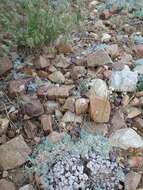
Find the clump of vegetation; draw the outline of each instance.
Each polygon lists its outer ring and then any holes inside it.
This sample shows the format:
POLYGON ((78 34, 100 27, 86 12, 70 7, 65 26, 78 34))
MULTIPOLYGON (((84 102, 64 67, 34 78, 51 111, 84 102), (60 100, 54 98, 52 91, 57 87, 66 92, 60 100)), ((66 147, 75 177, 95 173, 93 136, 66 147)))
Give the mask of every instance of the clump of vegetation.
POLYGON ((2 33, 8 34, 11 38, 13 44, 14 42, 18 45, 33 48, 38 47, 51 42, 58 38, 59 34, 65 34, 72 30, 79 23, 81 18, 80 9, 79 5, 84 1, 82 0, 77 0, 73 6, 72 0, 12 0, 14 1, 8 0, 1 0, 0 7, 0 29, 2 33))
MULTIPOLYGON (((70 166, 70 165, 75 166, 76 173, 81 177, 81 181, 79 181, 80 185, 85 185, 84 187, 99 187, 102 185, 102 181, 100 185, 100 180, 96 179, 101 177, 105 184, 103 185, 108 186, 108 180, 111 182, 109 175, 108 175, 100 174, 98 167, 104 167, 107 163, 107 169, 111 166, 116 165, 116 174, 119 174, 115 176, 116 182, 119 182, 123 173, 121 169, 115 161, 110 161, 109 157, 109 153, 111 150, 111 146, 108 140, 100 135, 94 135, 90 134, 83 130, 81 130, 80 138, 76 141, 72 141, 71 137, 66 134, 59 142, 54 144, 47 138, 37 147, 30 158, 28 159, 31 163, 32 167, 27 169, 27 171, 33 172, 37 174, 40 178, 43 185, 45 189, 53 189, 53 184, 58 185, 54 188, 66 189, 65 178, 66 172, 68 176, 68 181, 70 188, 75 189, 77 184, 71 182, 74 177, 76 177, 70 166), (86 173, 87 166, 91 171, 91 175, 86 173), (95 168, 93 172, 93 168, 89 165, 93 164, 95 168), (62 181, 57 183, 58 178, 62 181), (95 181, 93 181, 93 174, 95 177, 95 181), (97 169, 95 163, 98 163, 97 169), (94 173, 96 169, 98 173, 94 173), (63 172, 62 174, 62 170, 66 170, 63 172)), ((114 171, 112 174, 112 169, 110 168, 111 175, 114 176, 114 171)), ((114 181, 112 181, 112 185, 115 185, 114 181)))
MULTIPOLYGON (((106 0, 105 3, 104 9, 105 7, 110 9, 113 6, 115 6, 120 9, 125 9, 129 11, 132 11, 135 17, 143 18, 143 9, 142 4, 143 6, 143 1, 141 0, 106 0)), ((101 6, 102 8, 104 7, 102 6, 101 6)))

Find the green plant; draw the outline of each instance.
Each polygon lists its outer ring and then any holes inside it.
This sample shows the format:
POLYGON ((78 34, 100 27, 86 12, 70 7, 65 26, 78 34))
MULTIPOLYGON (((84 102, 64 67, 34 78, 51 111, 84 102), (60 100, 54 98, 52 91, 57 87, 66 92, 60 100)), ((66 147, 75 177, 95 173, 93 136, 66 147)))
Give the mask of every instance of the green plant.
POLYGON ((143 75, 140 75, 138 81, 137 87, 137 91, 143 91, 143 75))
POLYGON ((66 34, 74 28, 80 21, 81 17, 80 13, 80 9, 78 5, 78 0, 76 8, 72 7, 72 0, 53 0, 55 1, 49 0, 15 0, 12 2, 8 0, 2 1, 0 7, 0 25, 4 32, 8 31, 7 32, 11 34, 14 41, 12 41, 21 46, 26 46, 32 48, 41 46, 44 44, 52 42, 57 39, 60 34, 66 34))

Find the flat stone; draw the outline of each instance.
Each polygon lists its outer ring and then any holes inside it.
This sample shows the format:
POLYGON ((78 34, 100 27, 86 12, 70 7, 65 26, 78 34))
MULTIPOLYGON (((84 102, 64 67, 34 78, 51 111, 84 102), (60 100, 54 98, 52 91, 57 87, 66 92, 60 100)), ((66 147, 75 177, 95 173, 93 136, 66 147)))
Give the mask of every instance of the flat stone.
POLYGON ((15 186, 12 182, 5 179, 1 179, 0 182, 0 190, 16 190, 16 187, 15 186))
POLYGON ((77 99, 75 103, 75 106, 76 114, 79 115, 87 112, 88 110, 89 103, 89 99, 83 98, 79 98, 81 99, 77 99))
POLYGON ((92 119, 96 122, 103 123, 105 123, 109 121, 111 109, 110 102, 108 100, 94 95, 93 97, 91 94, 90 99, 90 115, 92 119))
POLYGON ((101 41, 104 42, 109 42, 111 39, 111 35, 107 33, 104 33, 102 36, 101 41))
POLYGON ((8 57, 1 57, 0 62, 0 76, 4 74, 12 69, 12 63, 9 59, 8 57))
POLYGON ((136 90, 136 86, 138 81, 138 76, 137 72, 134 72, 130 71, 130 70, 127 66, 121 71, 113 71, 111 77, 111 86, 112 90, 116 91, 120 91, 131 92, 136 90))
POLYGON ((142 113, 141 109, 134 107, 128 107, 124 109, 126 110, 125 111, 127 115, 128 116, 126 117, 131 119, 136 117, 142 113))
POLYGON ((75 97, 68 97, 66 100, 64 105, 63 108, 64 111, 69 111, 74 112, 75 110, 75 97))
POLYGON ((18 136, 4 144, 0 146, 0 153, 1 151, 0 158, 0 166, 3 170, 7 170, 16 168, 16 167, 20 166, 25 163, 28 156, 31 152, 31 150, 25 142, 22 136, 20 136, 22 135, 18 136))
POLYGON ((97 50, 93 53, 88 55, 87 58, 87 65, 90 67, 101 66, 107 64, 112 63, 112 61, 110 57, 107 52, 103 49, 98 49, 100 50, 97 50))
POLYGON ((53 81, 52 82, 60 84, 65 82, 65 78, 63 74, 59 71, 56 71, 54 72, 48 76, 49 80, 53 81))
POLYGON ((136 131, 130 128, 125 128, 127 129, 120 129, 118 130, 109 137, 110 142, 113 146, 118 147, 123 149, 134 148, 143 148, 143 141, 141 137, 136 133, 136 131))
POLYGON ((119 48, 117 44, 112 44, 110 45, 105 48, 107 52, 112 58, 116 58, 119 54, 119 48))
POLYGON ((82 123, 82 117, 80 116, 74 115, 76 114, 69 111, 67 111, 64 115, 62 119, 62 122, 67 123, 82 123))
POLYGON ((34 64, 37 69, 42 69, 48 67, 50 64, 50 62, 48 58, 45 57, 47 56, 39 56, 37 60, 37 57, 34 61, 34 64))
POLYGON ((60 43, 56 45, 56 48, 59 53, 68 54, 68 53, 72 53, 74 51, 72 46, 71 45, 66 43, 60 42, 60 43))
POLYGON ((73 86, 69 86, 63 85, 64 86, 57 87, 57 86, 49 88, 47 91, 47 93, 46 93, 48 98, 52 99, 61 98, 67 98, 69 95, 69 91, 75 86, 71 85, 73 86))

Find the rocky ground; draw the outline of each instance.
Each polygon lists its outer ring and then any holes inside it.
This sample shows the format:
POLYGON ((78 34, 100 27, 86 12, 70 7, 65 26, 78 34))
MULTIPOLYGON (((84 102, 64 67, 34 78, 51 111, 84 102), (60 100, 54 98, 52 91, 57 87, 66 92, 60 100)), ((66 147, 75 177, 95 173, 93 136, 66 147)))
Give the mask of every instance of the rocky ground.
MULTIPOLYGON (((23 190, 42 189, 40 176, 33 170, 33 175, 27 175, 25 167, 30 167, 31 163, 29 157, 36 146, 42 142, 43 138, 48 138, 55 144, 60 141, 68 133, 71 137, 72 141, 78 141, 80 137, 81 128, 94 136, 100 135, 107 139, 110 144, 115 148, 109 154, 115 154, 114 159, 108 155, 103 158, 95 148, 82 157, 80 153, 74 154, 68 152, 67 160, 58 159, 47 172, 49 186, 43 188, 50 190, 58 190, 67 189, 71 190, 82 189, 96 190, 101 189, 105 190, 112 189, 141 190, 143 186, 143 93, 143 20, 135 17, 129 12, 122 9, 118 9, 116 5, 98 12, 98 7, 102 1, 91 1, 86 5, 90 13, 89 18, 85 21, 84 26, 71 34, 72 43, 57 43, 51 52, 45 47, 40 55, 25 55, 12 51, 9 57, 2 57, 0 60, 0 179, 0 190, 23 190), (116 178, 117 170, 121 170, 124 175, 123 179, 116 178)), ((42 161, 49 159, 46 152, 42 161)), ((96 146, 98 149, 98 142, 96 146)))

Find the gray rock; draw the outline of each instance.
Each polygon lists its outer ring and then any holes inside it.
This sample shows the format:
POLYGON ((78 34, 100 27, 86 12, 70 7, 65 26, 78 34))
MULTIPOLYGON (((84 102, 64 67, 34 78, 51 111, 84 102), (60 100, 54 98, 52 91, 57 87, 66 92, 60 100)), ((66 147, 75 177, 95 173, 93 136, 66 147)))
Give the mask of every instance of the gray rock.
POLYGON ((16 190, 15 186, 12 182, 5 179, 1 179, 0 182, 0 190, 16 190))
POLYGON ((138 76, 137 72, 134 72, 130 71, 129 67, 128 66, 124 66, 126 67, 121 71, 113 71, 111 77, 111 86, 112 90, 116 91, 120 91, 131 92, 136 90, 136 86, 138 81, 138 76))
POLYGON ((133 148, 143 148, 143 140, 136 132, 136 131, 130 128, 125 128, 127 129, 120 129, 115 132, 116 133, 111 134, 111 136, 109 138, 111 145, 124 149, 133 148))
POLYGON ((143 64, 142 65, 138 65, 134 68, 134 72, 135 71, 139 74, 143 74, 143 64))
POLYGON ((108 93, 108 88, 106 82, 100 79, 93 79, 90 83, 91 88, 89 92, 91 95, 100 96, 98 97, 108 98, 109 92, 108 93))

